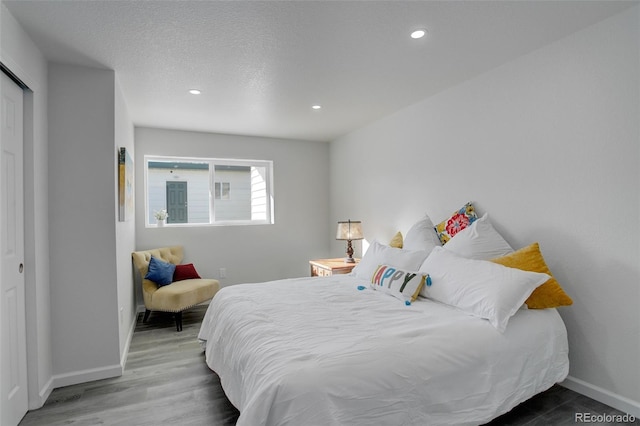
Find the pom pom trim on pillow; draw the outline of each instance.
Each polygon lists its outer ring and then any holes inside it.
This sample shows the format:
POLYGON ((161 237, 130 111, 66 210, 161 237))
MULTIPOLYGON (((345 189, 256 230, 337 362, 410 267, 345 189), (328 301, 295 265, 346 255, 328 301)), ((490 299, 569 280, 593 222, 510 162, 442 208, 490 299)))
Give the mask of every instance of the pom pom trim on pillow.
POLYGON ((545 273, 551 277, 550 279, 538 287, 533 292, 525 302, 528 308, 533 309, 540 309, 553 308, 563 306, 568 306, 573 304, 572 299, 565 293, 563 289, 553 276, 546 263, 539 248, 539 244, 537 242, 499 258, 492 259, 492 262, 505 266, 527 271, 545 273))
POLYGON ((453 213, 449 218, 436 225, 435 229, 438 237, 443 245, 445 244, 459 232, 471 225, 475 221, 478 219, 475 209, 472 203, 470 201, 461 208, 453 213))

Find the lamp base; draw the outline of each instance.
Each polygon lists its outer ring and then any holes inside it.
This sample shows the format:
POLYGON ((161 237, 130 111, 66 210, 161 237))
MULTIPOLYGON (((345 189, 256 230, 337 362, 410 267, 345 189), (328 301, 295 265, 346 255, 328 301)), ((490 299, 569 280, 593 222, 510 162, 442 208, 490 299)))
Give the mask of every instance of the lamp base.
POLYGON ((345 263, 355 263, 355 261, 353 257, 354 250, 353 249, 351 240, 347 240, 347 248, 346 252, 347 256, 345 259, 345 263))

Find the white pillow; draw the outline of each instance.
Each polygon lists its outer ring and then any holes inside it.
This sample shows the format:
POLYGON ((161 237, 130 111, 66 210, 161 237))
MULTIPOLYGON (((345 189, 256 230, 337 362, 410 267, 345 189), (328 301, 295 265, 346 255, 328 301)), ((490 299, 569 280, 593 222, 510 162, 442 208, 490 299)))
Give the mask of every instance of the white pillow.
POLYGON ((384 292, 402 301, 407 305, 416 300, 422 288, 427 282, 429 275, 424 273, 407 271, 388 265, 380 265, 374 272, 371 279, 371 288, 375 290, 384 292))
POLYGON ((513 252, 513 249, 499 233, 495 229, 490 222, 487 212, 481 218, 475 221, 468 227, 459 232, 452 238, 447 243, 444 248, 460 256, 473 259, 484 260, 488 260, 503 256, 513 252))
POLYGON ((429 298, 458 308, 475 316, 486 319, 500 332, 504 332, 510 317, 518 310, 533 291, 540 285, 548 280, 550 276, 543 273, 529 272, 507 267, 487 261, 463 258, 456 255, 442 247, 436 247, 418 270, 430 275, 432 283, 429 287, 424 286, 420 294, 429 298))
POLYGON ((433 224, 429 216, 425 214, 424 218, 414 224, 409 230, 404 238, 403 245, 403 249, 414 250, 424 250, 429 253, 434 247, 442 245, 438 237, 433 224))
POLYGON ((380 243, 374 240, 371 244, 359 263, 354 268, 350 275, 365 279, 371 281, 374 271, 381 265, 390 265, 403 270, 416 271, 427 256, 428 252, 421 250, 408 250, 391 247, 380 243))

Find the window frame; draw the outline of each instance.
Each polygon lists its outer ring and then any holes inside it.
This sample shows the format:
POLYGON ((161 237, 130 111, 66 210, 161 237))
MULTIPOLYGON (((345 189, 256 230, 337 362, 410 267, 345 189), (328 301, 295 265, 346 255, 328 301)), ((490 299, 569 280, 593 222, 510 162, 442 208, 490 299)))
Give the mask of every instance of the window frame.
POLYGON ((273 160, 239 159, 186 156, 166 156, 149 154, 144 156, 143 178, 144 182, 144 216, 145 228, 154 228, 158 226, 150 220, 149 191, 149 162, 181 162, 208 163, 209 175, 208 179, 209 189, 209 222, 193 223, 166 223, 163 227, 198 227, 221 226, 266 225, 275 224, 274 217, 273 160), (265 167, 266 211, 266 219, 262 220, 243 219, 235 220, 215 220, 215 166, 265 167))

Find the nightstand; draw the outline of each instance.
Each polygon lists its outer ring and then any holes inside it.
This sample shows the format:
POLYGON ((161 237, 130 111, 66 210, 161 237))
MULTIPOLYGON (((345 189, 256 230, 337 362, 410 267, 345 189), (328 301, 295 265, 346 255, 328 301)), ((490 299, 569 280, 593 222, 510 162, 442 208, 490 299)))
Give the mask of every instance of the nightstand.
POLYGON ((344 258, 336 258, 332 259, 318 259, 309 261, 310 265, 310 270, 311 276, 329 276, 337 274, 347 274, 351 272, 354 267, 359 263, 359 259, 355 259, 357 263, 348 263, 344 261, 344 258))

